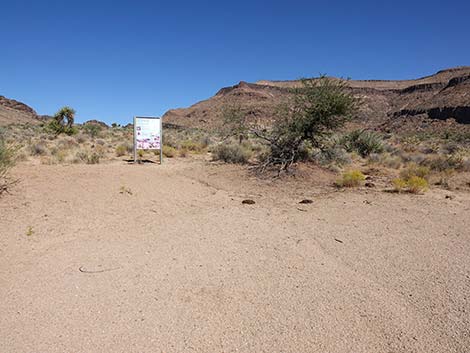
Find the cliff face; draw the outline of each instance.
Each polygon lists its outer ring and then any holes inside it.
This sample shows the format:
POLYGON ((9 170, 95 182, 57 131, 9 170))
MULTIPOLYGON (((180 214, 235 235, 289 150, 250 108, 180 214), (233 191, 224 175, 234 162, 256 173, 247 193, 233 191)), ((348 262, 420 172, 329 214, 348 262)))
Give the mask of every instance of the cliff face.
POLYGON ((6 125, 15 123, 37 123, 39 118, 36 112, 30 107, 25 104, 12 99, 9 99, 3 96, 0 96, 0 125, 6 125))
MULTIPOLYGON (((470 67, 459 67, 441 71, 433 75, 413 80, 388 81, 380 80, 351 80, 347 83, 354 95, 358 96, 364 102, 357 118, 358 122, 370 128, 376 128, 394 124, 394 120, 411 120, 418 115, 422 118, 433 120, 447 120, 452 119, 461 124, 470 124, 470 67)), ((239 105, 251 116, 268 121, 272 119, 276 106, 290 96, 289 89, 300 85, 300 81, 261 81, 254 83, 241 82, 235 86, 223 88, 212 98, 198 103, 188 108, 171 110, 164 115, 165 122, 191 127, 197 127, 205 129, 215 128, 221 124, 221 111, 224 106, 239 105)))

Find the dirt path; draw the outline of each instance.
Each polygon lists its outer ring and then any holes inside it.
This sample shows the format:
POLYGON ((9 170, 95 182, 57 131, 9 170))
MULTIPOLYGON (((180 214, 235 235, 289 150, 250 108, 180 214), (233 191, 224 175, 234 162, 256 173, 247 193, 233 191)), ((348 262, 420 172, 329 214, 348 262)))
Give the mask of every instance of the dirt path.
POLYGON ((280 184, 270 185, 239 177, 236 171, 221 167, 204 168, 202 162, 171 161, 161 166, 153 165, 137 166, 114 164, 90 166, 18 166, 14 173, 23 180, 13 192, 0 200, 0 352, 418 352, 467 352, 470 346, 470 199, 468 193, 453 194, 454 199, 445 199, 446 193, 436 191, 420 196, 357 192, 323 194, 304 185, 281 191, 280 184), (301 197, 314 197, 314 204, 298 205, 301 197), (256 200, 256 205, 242 205, 241 200, 248 196, 256 200))

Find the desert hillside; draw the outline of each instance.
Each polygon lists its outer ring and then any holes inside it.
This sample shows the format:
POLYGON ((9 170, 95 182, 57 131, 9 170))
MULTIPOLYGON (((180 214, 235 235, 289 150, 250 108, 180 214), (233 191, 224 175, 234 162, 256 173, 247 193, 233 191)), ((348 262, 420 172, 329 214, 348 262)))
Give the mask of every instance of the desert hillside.
MULTIPOLYGON (((441 120, 455 119, 457 123, 470 124, 470 66, 466 66, 439 71, 433 75, 412 80, 389 81, 383 80, 349 80, 347 84, 357 97, 361 97, 364 103, 358 116, 358 121, 365 124, 369 127, 385 129, 393 128, 398 120, 402 124, 404 120, 441 120)), ((255 83, 242 82, 231 87, 222 88, 216 95, 206 100, 199 102, 188 108, 170 110, 164 116, 166 122, 192 127, 212 128, 220 125, 220 114, 222 107, 229 105, 239 105, 253 118, 269 119, 273 116, 276 106, 290 95, 289 89, 300 86, 300 80, 292 81, 259 81, 255 83)))
POLYGON ((32 108, 25 104, 12 99, 9 99, 3 96, 0 96, 0 126, 5 125, 12 124, 33 123, 37 122, 39 118, 37 114, 32 108))

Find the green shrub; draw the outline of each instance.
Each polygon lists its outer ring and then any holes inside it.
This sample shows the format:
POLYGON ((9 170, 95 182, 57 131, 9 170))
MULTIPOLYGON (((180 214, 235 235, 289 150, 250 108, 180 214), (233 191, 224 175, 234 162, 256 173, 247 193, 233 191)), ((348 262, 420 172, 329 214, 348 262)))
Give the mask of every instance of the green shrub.
POLYGON ((344 172, 342 176, 338 181, 337 179, 336 185, 340 187, 357 187, 361 185, 364 180, 365 182, 365 177, 363 173, 361 171, 357 170, 351 170, 351 171, 344 172))
POLYGON ((356 152, 364 158, 372 153, 382 153, 384 149, 384 145, 382 137, 376 133, 372 131, 362 130, 355 130, 348 134, 343 137, 340 142, 345 148, 349 152, 356 152))
POLYGON ((250 149, 246 148, 239 144, 222 144, 215 147, 212 152, 213 158, 215 160, 221 160, 227 163, 246 164, 252 156, 252 152, 250 149))

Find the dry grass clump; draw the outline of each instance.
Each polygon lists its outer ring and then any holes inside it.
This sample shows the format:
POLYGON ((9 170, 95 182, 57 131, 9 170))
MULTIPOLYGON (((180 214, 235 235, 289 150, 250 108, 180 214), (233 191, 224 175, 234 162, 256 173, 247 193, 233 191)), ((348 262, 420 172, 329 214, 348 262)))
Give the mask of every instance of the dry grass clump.
POLYGON ((425 166, 420 166, 416 164, 412 163, 411 163, 404 169, 400 171, 400 177, 405 180, 409 180, 412 176, 417 176, 421 178, 426 179, 429 177, 430 172, 430 168, 429 168, 425 166))
POLYGON ((394 169, 398 169, 400 168, 402 164, 402 160, 399 156, 393 155, 389 153, 377 154, 378 153, 373 153, 369 155, 368 162, 371 163, 381 165, 388 168, 394 169))
POLYGON ((428 181, 422 177, 416 176, 412 176, 406 180, 401 178, 393 179, 393 183, 395 191, 400 192, 404 191, 415 194, 418 194, 426 191, 429 187, 428 181))
POLYGON ((100 155, 96 152, 88 150, 81 150, 76 153, 74 160, 75 163, 98 164, 100 161, 100 155))
POLYGON ((178 151, 176 148, 169 146, 164 145, 163 148, 162 152, 165 157, 169 158, 173 158, 177 156, 178 152, 178 151))
POLYGON ((181 143, 181 148, 193 153, 204 153, 207 151, 206 148, 207 146, 204 144, 198 141, 190 140, 186 140, 181 143))
POLYGON ((117 157, 121 157, 125 155, 127 152, 127 147, 125 145, 121 144, 116 147, 115 152, 117 157))
POLYGON ((357 187, 361 185, 365 180, 365 176, 364 175, 361 171, 357 170, 351 170, 343 173, 340 179, 337 180, 335 184, 338 187, 357 187))
POLYGON ((400 173, 400 178, 395 178, 392 182, 394 186, 394 190, 398 192, 406 191, 407 192, 416 194, 421 193, 425 191, 429 188, 429 184, 428 180, 430 176, 431 171, 429 167, 423 166, 418 165, 414 163, 409 163, 400 173))

